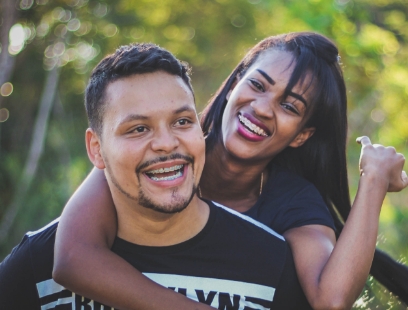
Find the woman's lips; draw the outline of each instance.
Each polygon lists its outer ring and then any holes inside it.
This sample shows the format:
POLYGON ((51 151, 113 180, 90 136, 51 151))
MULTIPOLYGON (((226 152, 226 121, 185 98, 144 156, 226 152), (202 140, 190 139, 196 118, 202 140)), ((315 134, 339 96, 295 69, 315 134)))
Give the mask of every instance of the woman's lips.
POLYGON ((238 115, 238 116, 240 123, 244 125, 248 130, 260 136, 267 137, 268 135, 266 131, 262 128, 256 124, 247 117, 241 114, 238 115))
POLYGON ((237 119, 238 123, 238 126, 237 131, 240 136, 251 142, 257 142, 262 141, 268 137, 269 136, 263 129, 258 126, 254 127, 254 125, 252 122, 248 121, 248 118, 244 118, 240 113, 237 119), (254 130, 258 130, 259 134, 254 131, 254 130))

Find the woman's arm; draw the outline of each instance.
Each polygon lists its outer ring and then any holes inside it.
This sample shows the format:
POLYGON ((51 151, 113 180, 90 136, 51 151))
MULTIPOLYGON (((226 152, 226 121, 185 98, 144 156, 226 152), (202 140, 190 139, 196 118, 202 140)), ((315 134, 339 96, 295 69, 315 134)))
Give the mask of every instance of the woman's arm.
POLYGON ((122 310, 139 309, 153 310, 158 309, 200 309, 204 310, 213 308, 191 300, 180 294, 159 285, 145 277, 122 258, 110 251, 117 229, 116 214, 110 192, 103 171, 94 168, 90 174, 68 202, 62 214, 56 236, 53 274, 54 280, 69 289, 79 294, 122 310))
POLYGON ((332 229, 321 225, 310 225, 291 229, 283 234, 291 246, 293 253, 299 280, 311 305, 315 309, 350 309, 362 290, 369 273, 374 254, 377 236, 379 216, 383 200, 387 191, 399 191, 406 187, 408 183, 406 174, 402 171, 405 159, 401 154, 397 154, 393 148, 385 148, 379 145, 372 145, 366 136, 361 141, 363 147, 360 162, 361 176, 358 191, 350 213, 342 232, 336 244, 335 235, 332 229))

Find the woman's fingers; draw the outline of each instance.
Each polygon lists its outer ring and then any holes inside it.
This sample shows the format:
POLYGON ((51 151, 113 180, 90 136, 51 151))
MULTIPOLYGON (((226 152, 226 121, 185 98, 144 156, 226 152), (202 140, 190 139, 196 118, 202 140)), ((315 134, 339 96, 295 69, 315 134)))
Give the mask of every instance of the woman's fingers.
POLYGON ((362 146, 371 145, 371 141, 370 141, 369 137, 365 136, 360 136, 362 137, 358 137, 356 140, 356 142, 362 145, 362 146))
POLYGON ((388 192, 395 192, 400 191, 408 186, 408 179, 407 175, 403 170, 405 158, 401 153, 397 153, 394 147, 385 147, 380 144, 372 144, 368 136, 361 136, 356 139, 357 143, 361 144, 362 147, 360 159, 360 169, 361 175, 366 173, 373 174, 385 180, 388 184, 388 192))

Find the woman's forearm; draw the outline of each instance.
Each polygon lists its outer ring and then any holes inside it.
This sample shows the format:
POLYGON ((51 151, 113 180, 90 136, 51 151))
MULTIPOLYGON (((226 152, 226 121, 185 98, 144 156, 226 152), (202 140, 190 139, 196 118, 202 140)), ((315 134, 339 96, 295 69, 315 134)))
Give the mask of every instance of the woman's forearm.
POLYGON ((212 309, 208 306, 191 300, 180 294, 163 287, 150 280, 139 272, 122 258, 110 251, 117 231, 116 214, 109 188, 102 170, 94 169, 74 194, 66 205, 62 214, 56 236, 53 274, 54 280, 69 289, 79 294, 116 308, 126 310, 144 309, 148 310, 161 309, 197 309, 201 310, 212 309))
POLYGON ((296 228, 284 233, 293 251, 299 279, 309 301, 314 309, 350 309, 362 290, 370 270, 374 254, 376 244, 381 206, 387 191, 400 191, 408 185, 407 175, 402 171, 404 163, 404 157, 392 148, 385 148, 380 145, 372 145, 368 138, 364 137, 362 141, 363 148, 360 160, 360 167, 361 177, 357 194, 349 215, 339 239, 335 242, 333 232, 324 226, 313 225, 296 228))
POLYGON ((382 181, 365 174, 360 180, 359 189, 352 207, 351 211, 340 236, 326 265, 322 271, 319 282, 319 291, 322 296, 327 296, 322 302, 322 306, 327 302, 332 303, 333 308, 338 309, 350 309, 360 294, 368 277, 374 254, 377 239, 380 211, 387 189, 388 184, 382 181))
POLYGON ((201 310, 214 309, 206 305, 199 303, 189 299, 182 295, 159 285, 144 276, 123 259, 106 248, 90 247, 84 244, 76 245, 75 251, 70 254, 74 256, 69 264, 66 268, 59 267, 67 270, 61 282, 67 288, 89 298, 118 309, 127 310, 151 310, 172 309, 177 310, 182 309, 189 310, 194 309, 201 310))

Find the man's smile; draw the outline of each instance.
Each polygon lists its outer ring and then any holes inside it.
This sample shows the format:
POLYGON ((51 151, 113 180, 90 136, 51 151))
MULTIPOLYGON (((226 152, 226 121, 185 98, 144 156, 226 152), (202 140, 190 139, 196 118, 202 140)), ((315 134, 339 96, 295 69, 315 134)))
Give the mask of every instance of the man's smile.
POLYGON ((184 166, 183 164, 181 165, 175 165, 170 167, 155 169, 154 170, 146 171, 145 173, 151 180, 156 181, 167 181, 174 180, 183 176, 184 170, 184 166))

